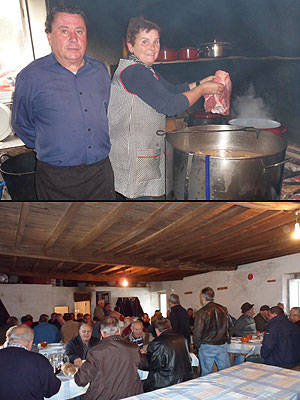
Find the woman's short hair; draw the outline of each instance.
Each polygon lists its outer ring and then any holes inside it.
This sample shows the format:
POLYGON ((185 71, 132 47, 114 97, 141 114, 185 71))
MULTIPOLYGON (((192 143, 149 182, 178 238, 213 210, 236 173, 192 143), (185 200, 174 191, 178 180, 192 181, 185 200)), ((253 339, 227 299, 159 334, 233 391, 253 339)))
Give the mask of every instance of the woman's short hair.
POLYGON ((63 13, 80 15, 83 19, 85 23, 86 27, 87 25, 87 18, 85 13, 79 8, 75 6, 58 6, 60 7, 55 7, 51 9, 51 10, 47 15, 45 23, 45 32, 47 33, 51 33, 52 31, 52 25, 56 15, 59 13, 63 13))
POLYGON ((109 317, 105 317, 100 326, 101 326, 101 330, 107 335, 113 335, 119 332, 119 322, 117 318, 108 316, 109 317))
POLYGON ((160 27, 155 23, 149 20, 148 20, 141 16, 137 17, 135 17, 130 19, 127 30, 126 37, 126 43, 129 43, 128 42, 133 46, 135 45, 136 37, 140 32, 146 30, 146 32, 148 32, 154 29, 158 31, 159 37, 160 35, 160 27))

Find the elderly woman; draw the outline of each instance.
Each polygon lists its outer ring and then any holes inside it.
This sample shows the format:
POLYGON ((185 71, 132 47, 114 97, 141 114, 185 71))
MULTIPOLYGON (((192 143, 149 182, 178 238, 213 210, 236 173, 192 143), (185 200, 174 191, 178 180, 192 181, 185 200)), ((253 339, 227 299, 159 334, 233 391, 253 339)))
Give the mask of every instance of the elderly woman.
POLYGON ((210 76, 197 82, 174 85, 170 84, 159 74, 155 72, 152 66, 158 56, 160 48, 160 29, 158 25, 141 17, 135 17, 130 20, 126 36, 126 42, 130 53, 128 58, 120 60, 119 64, 112 80, 111 95, 108 112, 111 143, 112 144, 110 158, 114 171, 116 192, 128 199, 145 200, 155 197, 159 197, 165 195, 165 180, 164 139, 156 134, 156 130, 165 130, 165 115, 173 116, 182 112, 193 104, 204 94, 219 94, 225 89, 223 85, 213 82, 214 77, 210 76))
POLYGON ((79 335, 72 339, 67 343, 65 354, 69 357, 70 362, 79 367, 82 365, 82 360, 85 360, 87 355, 88 350, 99 343, 99 339, 92 336, 93 327, 90 323, 86 323, 82 322, 79 329, 79 335))

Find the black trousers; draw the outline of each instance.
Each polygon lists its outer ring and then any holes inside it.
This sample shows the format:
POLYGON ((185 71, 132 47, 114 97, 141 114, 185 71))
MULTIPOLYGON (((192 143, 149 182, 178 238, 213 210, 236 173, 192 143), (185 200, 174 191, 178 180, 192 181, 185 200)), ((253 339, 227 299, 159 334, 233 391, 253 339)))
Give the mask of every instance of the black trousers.
POLYGON ((65 201, 112 200, 116 199, 114 187, 114 176, 109 157, 94 164, 82 164, 74 166, 54 166, 38 160, 36 168, 36 190, 38 200, 53 201, 61 200, 65 201))

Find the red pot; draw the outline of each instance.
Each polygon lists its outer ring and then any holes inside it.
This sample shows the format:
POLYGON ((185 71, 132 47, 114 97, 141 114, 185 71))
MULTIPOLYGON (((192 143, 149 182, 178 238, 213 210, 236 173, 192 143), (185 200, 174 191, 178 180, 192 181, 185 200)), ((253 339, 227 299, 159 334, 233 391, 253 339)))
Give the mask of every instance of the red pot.
POLYGON ((186 47, 178 50, 177 53, 178 59, 183 60, 195 60, 199 58, 199 52, 203 52, 203 50, 200 50, 200 51, 196 48, 190 47, 186 47))
POLYGON ((227 122, 231 125, 241 126, 246 127, 251 127, 271 132, 277 135, 282 136, 286 131, 286 127, 283 127, 280 122, 271 120, 264 119, 250 118, 244 118, 239 119, 234 119, 227 122))
POLYGON ((177 52, 178 51, 171 49, 164 48, 160 50, 159 53, 157 60, 158 61, 175 61, 177 58, 177 52))

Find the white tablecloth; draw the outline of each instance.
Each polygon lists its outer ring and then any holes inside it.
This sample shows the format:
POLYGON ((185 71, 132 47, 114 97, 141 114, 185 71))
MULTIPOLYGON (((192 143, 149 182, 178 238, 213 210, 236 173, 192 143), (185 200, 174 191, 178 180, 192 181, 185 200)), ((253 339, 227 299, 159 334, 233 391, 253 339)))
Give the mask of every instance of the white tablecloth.
POLYGON ((77 396, 79 396, 83 394, 87 391, 89 385, 84 386, 86 387, 81 387, 77 386, 74 380, 74 377, 68 377, 64 376, 61 372, 56 376, 61 380, 62 383, 59 392, 55 395, 50 398, 52 400, 62 400, 71 399, 77 396))
POLYGON ((262 344, 262 340, 254 339, 250 341, 247 343, 242 343, 239 339, 233 338, 232 337, 231 342, 228 346, 228 352, 230 353, 239 354, 243 354, 247 356, 253 355, 255 354, 260 355, 260 351, 262 344))
POLYGON ((231 400, 237 399, 242 400, 250 399, 261 400, 300 400, 300 372, 271 366, 268 365, 245 362, 245 363, 202 377, 198 378, 165 388, 157 390, 147 393, 127 398, 133 400, 152 400, 156 399, 175 400, 202 400, 206 399, 231 400))

